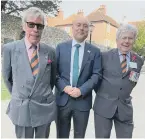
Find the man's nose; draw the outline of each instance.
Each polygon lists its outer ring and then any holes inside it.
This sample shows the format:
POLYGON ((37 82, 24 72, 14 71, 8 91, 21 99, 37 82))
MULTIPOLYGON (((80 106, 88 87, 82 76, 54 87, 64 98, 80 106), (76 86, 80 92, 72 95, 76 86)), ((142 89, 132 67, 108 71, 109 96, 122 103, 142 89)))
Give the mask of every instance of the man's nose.
POLYGON ((36 24, 35 27, 33 29, 34 31, 38 31, 36 24))
POLYGON ((126 38, 125 41, 126 43, 129 42, 129 38, 126 38))
POLYGON ((80 29, 82 29, 83 31, 84 28, 82 24, 80 27, 80 29))

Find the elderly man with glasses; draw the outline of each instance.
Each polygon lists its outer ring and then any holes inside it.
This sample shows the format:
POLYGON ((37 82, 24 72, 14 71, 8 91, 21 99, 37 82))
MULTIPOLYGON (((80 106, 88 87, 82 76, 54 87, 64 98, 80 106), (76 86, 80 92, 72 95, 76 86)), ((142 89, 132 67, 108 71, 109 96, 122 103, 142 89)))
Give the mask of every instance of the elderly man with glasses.
POLYGON ((15 126, 15 132, 17 138, 33 138, 35 131, 35 138, 48 138, 49 135, 50 125, 53 120, 55 120, 56 110, 56 106, 54 97, 52 91, 55 82, 56 70, 55 53, 53 49, 45 44, 40 43, 40 40, 43 29, 44 29, 45 17, 43 13, 39 8, 31 7, 24 12, 22 20, 23 30, 25 31, 25 35, 24 39, 20 40, 10 43, 4 45, 2 70, 4 80, 7 87, 11 95, 11 100, 8 106, 7 113, 11 120, 15 126))

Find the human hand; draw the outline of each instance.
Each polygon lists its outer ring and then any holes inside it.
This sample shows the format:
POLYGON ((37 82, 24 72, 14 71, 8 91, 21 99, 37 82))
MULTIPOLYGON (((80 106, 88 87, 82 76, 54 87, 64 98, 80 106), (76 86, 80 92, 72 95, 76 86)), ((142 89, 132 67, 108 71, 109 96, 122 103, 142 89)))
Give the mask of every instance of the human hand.
POLYGON ((68 94, 70 95, 73 90, 73 87, 71 86, 66 86, 63 91, 68 94))
POLYGON ((81 92, 79 88, 74 87, 70 94, 71 97, 77 98, 77 97, 81 96, 81 92))

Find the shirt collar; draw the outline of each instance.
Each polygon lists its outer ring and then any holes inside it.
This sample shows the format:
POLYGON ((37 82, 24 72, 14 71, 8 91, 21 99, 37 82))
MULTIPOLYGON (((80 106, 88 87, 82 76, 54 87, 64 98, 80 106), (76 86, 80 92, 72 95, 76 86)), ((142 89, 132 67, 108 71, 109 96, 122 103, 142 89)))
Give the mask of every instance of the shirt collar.
MULTIPOLYGON (((26 37, 25 35, 24 41, 27 49, 27 50, 31 49, 32 44, 30 43, 26 37)), ((37 45, 37 49, 39 50, 39 42, 37 45)))
MULTIPOLYGON (((119 56, 123 55, 122 54, 118 48, 118 50, 119 56)), ((129 52, 125 55, 128 56, 130 59, 130 52, 129 52)))
POLYGON ((84 41, 80 43, 78 43, 74 38, 72 41, 72 46, 75 46, 76 44, 80 44, 82 48, 83 47, 85 46, 85 41, 84 41))

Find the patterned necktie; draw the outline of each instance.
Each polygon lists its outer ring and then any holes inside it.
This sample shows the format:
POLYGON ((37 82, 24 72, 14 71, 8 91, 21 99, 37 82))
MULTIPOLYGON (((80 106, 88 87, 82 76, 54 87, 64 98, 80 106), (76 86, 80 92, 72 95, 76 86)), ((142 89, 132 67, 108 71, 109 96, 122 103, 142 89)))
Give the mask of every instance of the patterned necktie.
POLYGON ((127 71, 127 65, 126 54, 122 54, 123 58, 123 61, 121 63, 122 73, 124 76, 124 72, 125 74, 127 71))
POLYGON ((31 63, 31 64, 32 73, 34 77, 35 79, 38 73, 39 69, 38 70, 39 61, 37 53, 37 46, 33 46, 34 50, 32 54, 31 63))
POLYGON ((78 79, 79 75, 79 47, 82 45, 77 44, 73 47, 77 47, 76 48, 74 55, 73 66, 73 72, 72 81, 72 85, 74 88, 77 84, 78 79))

